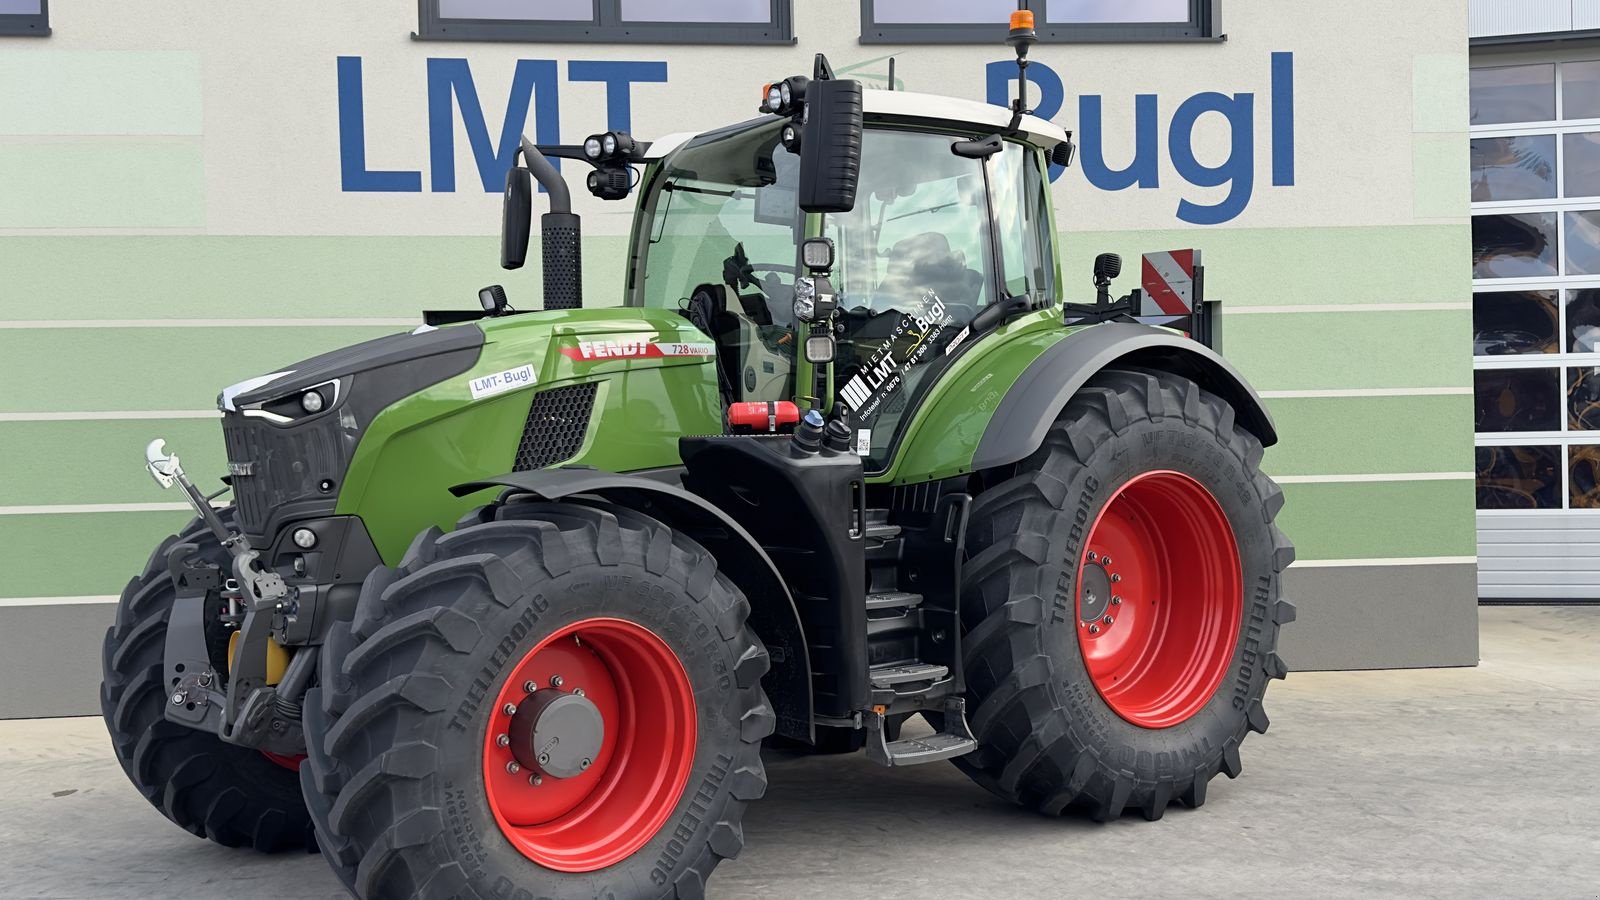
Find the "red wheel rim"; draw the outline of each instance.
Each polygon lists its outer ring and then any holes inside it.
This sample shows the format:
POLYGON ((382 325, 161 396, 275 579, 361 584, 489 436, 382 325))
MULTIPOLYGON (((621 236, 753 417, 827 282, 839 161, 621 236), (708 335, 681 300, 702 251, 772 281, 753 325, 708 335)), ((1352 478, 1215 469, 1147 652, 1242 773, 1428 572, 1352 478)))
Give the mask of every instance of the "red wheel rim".
POLYGON ((692 768, 697 738, 696 709, 692 686, 680 660, 662 639, 640 624, 613 618, 596 618, 573 623, 544 639, 513 666, 498 694, 484 741, 484 775, 488 802, 504 835, 520 852, 538 864, 563 872, 590 872, 610 866, 632 855, 659 832, 684 792, 692 768), (529 684, 539 690, 580 691, 596 708, 604 727, 603 739, 588 768, 572 777, 558 778, 520 764, 501 736, 511 733, 511 709, 529 699, 529 684))
POLYGON ((1225 513, 1213 495, 1193 477, 1174 471, 1152 471, 1135 477, 1118 488, 1092 524, 1079 565, 1077 635, 1088 673, 1099 694, 1123 719, 1151 729, 1174 726, 1194 716, 1210 701, 1226 674, 1237 643, 1243 608, 1242 577, 1237 543, 1225 513))

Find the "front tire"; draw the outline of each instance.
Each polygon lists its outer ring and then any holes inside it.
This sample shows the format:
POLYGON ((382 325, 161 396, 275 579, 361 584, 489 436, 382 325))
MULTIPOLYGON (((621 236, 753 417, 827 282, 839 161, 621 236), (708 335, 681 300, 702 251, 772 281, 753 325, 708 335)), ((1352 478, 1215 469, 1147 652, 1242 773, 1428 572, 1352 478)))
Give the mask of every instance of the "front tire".
POLYGON ((202 554, 228 571, 229 557, 206 528, 195 521, 180 534, 169 536, 154 549, 141 575, 129 581, 119 599, 116 621, 103 641, 102 711, 118 762, 139 792, 167 818, 192 833, 228 847, 249 846, 265 853, 316 846, 295 771, 253 749, 226 743, 216 736, 165 719, 168 688, 164 682, 164 656, 167 627, 176 594, 167 566, 167 552, 178 543, 197 544, 202 554))
POLYGON ((713 867, 741 850, 743 808, 764 793, 767 781, 758 751, 776 723, 759 682, 770 660, 746 624, 748 603, 706 551, 653 518, 609 504, 549 503, 517 498, 470 514, 452 534, 431 529, 418 537, 397 569, 379 569, 366 580, 353 622, 336 624, 323 650, 320 684, 306 702, 308 761, 301 774, 324 855, 357 897, 510 900, 517 898, 698 898, 713 867))
POLYGON ((972 512, 962 597, 968 703, 980 749, 954 762, 973 779, 1000 797, 1055 815, 1072 808, 1106 821, 1133 807, 1154 821, 1174 799, 1198 808, 1215 774, 1240 775, 1240 744, 1249 731, 1264 732, 1269 722, 1261 703, 1269 678, 1283 678, 1287 670, 1275 651, 1280 626, 1294 620, 1294 607, 1279 597, 1282 572, 1294 558, 1292 545, 1272 523, 1283 502, 1282 491, 1260 472, 1261 444, 1235 424, 1233 408, 1187 379, 1153 371, 1109 371, 1098 376, 1069 403, 1040 450, 978 496, 972 512))

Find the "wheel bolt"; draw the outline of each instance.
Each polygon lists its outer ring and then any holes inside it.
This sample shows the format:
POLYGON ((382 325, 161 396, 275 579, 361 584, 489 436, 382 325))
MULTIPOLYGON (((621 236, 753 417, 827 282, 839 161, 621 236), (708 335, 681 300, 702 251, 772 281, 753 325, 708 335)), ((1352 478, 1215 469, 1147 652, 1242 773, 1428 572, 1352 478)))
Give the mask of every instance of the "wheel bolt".
POLYGON ((185 704, 187 697, 187 692, 183 690, 178 690, 173 693, 171 699, 172 704, 176 706, 185 704))
POLYGON ((585 692, 582 688, 577 688, 572 692, 577 696, 585 696, 585 692))
POLYGON ((521 769, 520 765, 516 761, 507 762, 506 769, 507 772, 514 775, 519 773, 521 769))
POLYGON ((530 680, 524 682, 523 689, 525 693, 534 693, 537 689, 537 685, 535 681, 530 680))
POLYGON ((1105 625, 1109 626, 1114 623, 1114 618, 1109 615, 1105 615, 1102 620, 1105 625))
POLYGON ((1113 583, 1118 583, 1122 580, 1122 576, 1119 574, 1112 574, 1110 577, 1110 581, 1113 583))
POLYGON ((1111 605, 1121 605, 1124 599, 1117 595, 1113 595, 1111 599, 1111 605))
POLYGON ((554 675, 551 679, 551 686, 558 689, 562 687, 564 683, 564 679, 559 675, 554 675))
POLYGON ((499 734, 496 739, 496 745, 502 748, 509 747, 510 739, 507 734, 499 734))
POLYGON ((586 770, 590 767, 592 763, 592 759, 584 758, 580 763, 580 769, 586 770))
POLYGON ((1110 556, 1106 556, 1101 559, 1103 565, 1108 566, 1112 565, 1112 560, 1110 556))
POLYGON ((542 753, 538 756, 538 760, 541 765, 549 764, 549 757, 547 753, 542 753))
POLYGON ((1088 630, 1090 634, 1098 634, 1100 630, 1098 625, 1090 624, 1088 630))
POLYGON ((1087 554, 1087 560, 1092 563, 1098 561, 1098 556, 1096 552, 1091 550, 1087 554))
POLYGON ((530 775, 529 782, 530 786, 540 786, 542 783, 542 778, 539 774, 530 775))
POLYGON ((517 710, 516 704, 508 703, 504 705, 503 710, 504 714, 510 716, 515 714, 517 710))

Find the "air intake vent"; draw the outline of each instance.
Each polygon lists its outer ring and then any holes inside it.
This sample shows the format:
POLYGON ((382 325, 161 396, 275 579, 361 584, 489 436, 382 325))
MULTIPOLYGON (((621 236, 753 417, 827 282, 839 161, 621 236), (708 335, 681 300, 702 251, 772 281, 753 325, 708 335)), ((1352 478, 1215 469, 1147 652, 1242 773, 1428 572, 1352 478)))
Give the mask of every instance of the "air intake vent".
POLYGON ((514 471, 530 471, 553 465, 573 458, 581 448, 588 429, 598 384, 591 382, 542 391, 534 397, 521 441, 516 456, 514 471))

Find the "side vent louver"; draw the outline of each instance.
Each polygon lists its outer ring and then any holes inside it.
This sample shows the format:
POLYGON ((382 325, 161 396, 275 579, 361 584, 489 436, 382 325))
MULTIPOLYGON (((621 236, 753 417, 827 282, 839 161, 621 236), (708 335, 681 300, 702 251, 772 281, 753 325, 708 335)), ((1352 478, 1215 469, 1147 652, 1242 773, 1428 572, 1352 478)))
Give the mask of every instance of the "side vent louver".
POLYGON ((544 390, 534 397, 515 459, 514 471, 531 471, 566 461, 576 456, 583 444, 589 425, 598 387, 596 381, 544 390))

